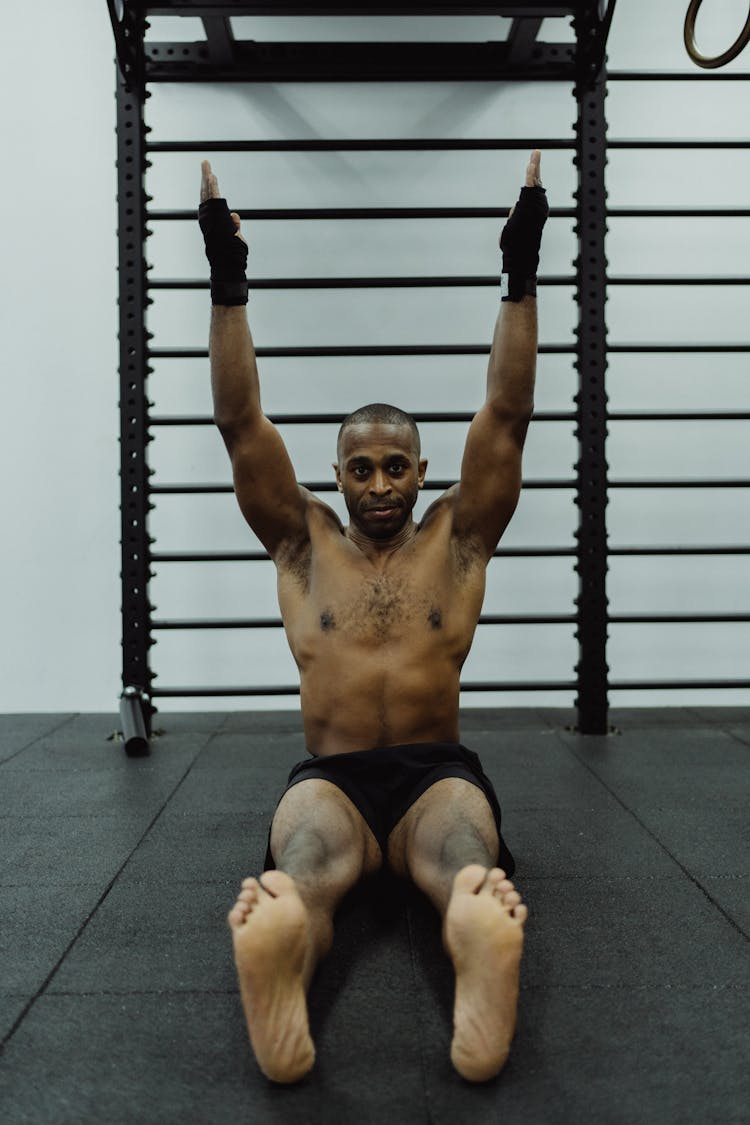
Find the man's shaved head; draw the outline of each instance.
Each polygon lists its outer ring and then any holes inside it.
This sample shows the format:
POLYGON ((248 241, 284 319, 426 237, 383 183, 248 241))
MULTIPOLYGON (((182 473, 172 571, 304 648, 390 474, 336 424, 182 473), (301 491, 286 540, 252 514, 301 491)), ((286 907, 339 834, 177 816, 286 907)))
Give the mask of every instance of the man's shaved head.
POLYGON ((340 458, 342 438, 346 429, 353 426, 378 424, 409 427, 412 434, 415 451, 419 458, 421 447, 419 432, 414 417, 397 407, 383 403, 372 403, 359 408, 347 416, 342 422, 337 439, 337 454, 340 458))

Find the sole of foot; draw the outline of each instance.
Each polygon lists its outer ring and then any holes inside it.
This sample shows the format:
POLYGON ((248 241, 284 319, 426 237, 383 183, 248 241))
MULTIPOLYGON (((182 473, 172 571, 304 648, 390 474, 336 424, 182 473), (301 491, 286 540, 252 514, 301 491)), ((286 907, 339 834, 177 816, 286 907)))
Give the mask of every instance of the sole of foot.
POLYGON ((495 1077, 505 1065, 515 1029, 520 965, 523 942, 523 929, 528 913, 513 885, 499 868, 489 870, 472 864, 456 874, 444 924, 444 940, 456 972, 456 989, 454 1013, 454 1033, 451 1050, 452 1063, 462 1077, 473 1082, 487 1081, 495 1077))
POLYGON ((255 878, 244 879, 237 901, 227 917, 232 936, 241 997, 252 1047, 260 1069, 273 1082, 286 1084, 297 1082, 309 1072, 315 1062, 315 1049, 310 1035, 303 972, 306 954, 310 939, 308 913, 291 876, 279 871, 267 871, 262 876, 262 884, 255 878))

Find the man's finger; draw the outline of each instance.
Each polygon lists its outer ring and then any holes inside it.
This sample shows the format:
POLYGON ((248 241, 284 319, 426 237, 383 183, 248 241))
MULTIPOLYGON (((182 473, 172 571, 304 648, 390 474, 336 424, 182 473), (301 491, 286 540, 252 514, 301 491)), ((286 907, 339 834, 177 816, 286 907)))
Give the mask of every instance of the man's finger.
POLYGON ((221 196, 217 176, 212 172, 209 160, 203 160, 201 167, 202 173, 200 198, 202 202, 214 198, 220 198, 221 196))
POLYGON ((237 229, 236 228, 235 236, 239 238, 243 242, 247 245, 247 243, 243 236, 241 232, 241 220, 239 214, 235 212, 231 212, 230 215, 237 229))
POLYGON ((525 186, 530 187, 542 186, 540 175, 541 150, 534 150, 531 155, 530 161, 527 166, 526 173, 525 186))

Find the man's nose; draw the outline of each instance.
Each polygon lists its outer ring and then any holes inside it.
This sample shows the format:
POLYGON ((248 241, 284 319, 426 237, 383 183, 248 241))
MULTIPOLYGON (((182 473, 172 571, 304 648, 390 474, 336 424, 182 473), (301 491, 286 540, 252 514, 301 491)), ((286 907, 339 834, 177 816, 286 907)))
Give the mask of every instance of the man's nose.
POLYGON ((386 474, 381 470, 375 470, 371 478, 370 487, 370 491, 378 495, 383 495, 391 490, 391 484, 386 474))

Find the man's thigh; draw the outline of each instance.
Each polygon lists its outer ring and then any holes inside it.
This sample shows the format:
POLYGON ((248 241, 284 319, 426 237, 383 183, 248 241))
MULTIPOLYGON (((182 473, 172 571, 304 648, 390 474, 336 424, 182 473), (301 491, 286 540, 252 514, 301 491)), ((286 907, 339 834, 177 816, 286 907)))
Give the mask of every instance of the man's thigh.
POLYGON ((500 839, 493 811, 483 791, 477 786, 463 778, 449 777, 438 780, 418 798, 393 829, 389 837, 387 854, 389 864, 399 876, 407 876, 416 863, 422 864, 426 862, 438 865, 444 843, 450 834, 457 831, 470 831, 478 836, 492 856, 497 857, 500 849, 500 839))
POLYGON ((350 798, 333 783, 321 778, 308 778, 290 787, 282 796, 273 818, 270 836, 270 847, 274 861, 283 864, 283 857, 293 851, 307 851, 312 859, 326 865, 349 868, 353 879, 376 871, 382 864, 382 853, 376 838, 364 818, 350 798))

